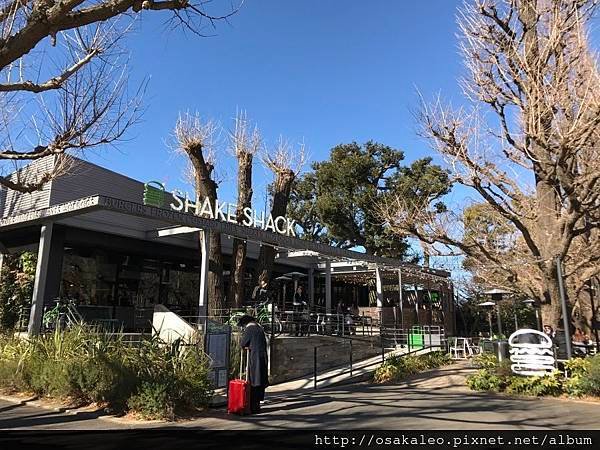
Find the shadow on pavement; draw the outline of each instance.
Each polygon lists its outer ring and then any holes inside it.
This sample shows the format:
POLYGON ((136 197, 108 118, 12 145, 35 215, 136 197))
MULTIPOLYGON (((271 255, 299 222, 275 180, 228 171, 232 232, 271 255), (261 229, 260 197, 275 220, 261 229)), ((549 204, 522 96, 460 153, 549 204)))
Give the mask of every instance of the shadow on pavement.
POLYGON ((73 424, 80 423, 82 429, 86 429, 84 422, 93 420, 107 415, 101 411, 79 412, 72 414, 50 411, 34 406, 27 406, 16 404, 1 408, 2 417, 0 415, 0 429, 31 428, 40 427, 44 428, 45 426, 52 425, 73 424), (4 414, 10 411, 10 413, 7 418, 4 414))

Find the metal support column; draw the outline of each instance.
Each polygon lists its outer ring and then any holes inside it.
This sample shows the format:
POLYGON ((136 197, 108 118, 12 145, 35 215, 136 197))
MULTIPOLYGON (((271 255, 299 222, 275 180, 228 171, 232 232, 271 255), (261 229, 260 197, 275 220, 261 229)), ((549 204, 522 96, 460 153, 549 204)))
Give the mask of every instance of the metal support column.
POLYGON ((309 302, 311 309, 314 308, 315 301, 314 292, 314 270, 312 267, 308 269, 308 292, 309 302))
POLYGON ((567 305, 564 283, 562 265, 560 258, 557 258, 556 263, 560 294, 560 298, 562 310, 564 331, 565 335, 566 347, 567 359, 571 359, 572 357, 571 332, 570 327, 570 316, 567 305))
POLYGON ((325 295, 326 313, 330 315, 332 308, 331 282, 331 262, 327 259, 326 264, 325 273, 325 295))
POLYGON ((376 283, 376 287, 377 307, 382 309, 383 305, 383 285, 380 271, 378 266, 375 267, 376 283))
POLYGON ((497 321, 498 333, 499 335, 503 335, 502 321, 501 320, 500 306, 497 302, 495 306, 496 312, 496 317, 497 321))
POLYGON ((208 285, 209 263, 209 231, 200 231, 199 236, 201 256, 200 283, 200 287, 198 309, 198 317, 208 317, 208 285))
POLYGON ((39 334, 41 330, 44 306, 46 294, 47 283, 53 228, 53 223, 50 222, 41 226, 39 245, 38 249, 36 271, 32 299, 32 303, 28 328, 28 335, 34 335, 39 334))
POLYGON ((402 274, 401 269, 398 269, 398 274, 399 296, 399 304, 401 320, 401 328, 404 333, 404 324, 403 303, 403 299, 402 278, 402 274))
POLYGON ((591 328, 595 338, 596 344, 596 348, 600 350, 600 337, 598 331, 598 326, 597 309, 595 303, 595 296, 597 296, 598 288, 597 283, 597 279, 593 278, 589 280, 590 298, 590 304, 592 312, 591 328))

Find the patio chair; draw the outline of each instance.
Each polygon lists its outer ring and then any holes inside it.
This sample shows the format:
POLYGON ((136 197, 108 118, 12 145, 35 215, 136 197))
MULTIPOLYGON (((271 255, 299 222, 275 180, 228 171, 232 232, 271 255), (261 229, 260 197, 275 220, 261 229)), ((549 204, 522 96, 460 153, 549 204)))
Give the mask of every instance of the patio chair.
POLYGON ((451 343, 450 349, 450 353, 453 359, 466 359, 467 357, 466 339, 458 337, 453 337, 451 343))
POLYGON ((466 354, 468 354, 468 356, 473 356, 477 355, 481 353, 481 349, 480 346, 471 344, 469 341, 469 339, 465 339, 465 346, 466 354))

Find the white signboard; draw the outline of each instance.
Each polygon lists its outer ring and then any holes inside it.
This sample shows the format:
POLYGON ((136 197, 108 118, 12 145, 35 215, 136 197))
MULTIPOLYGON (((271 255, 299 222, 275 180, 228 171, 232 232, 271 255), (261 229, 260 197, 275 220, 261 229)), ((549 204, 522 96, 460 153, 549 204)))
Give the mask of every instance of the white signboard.
POLYGON ((550 337, 540 331, 531 329, 521 329, 512 334, 509 338, 511 369, 516 374, 528 376, 544 376, 549 374, 555 370, 555 361, 553 349, 553 343, 550 337))

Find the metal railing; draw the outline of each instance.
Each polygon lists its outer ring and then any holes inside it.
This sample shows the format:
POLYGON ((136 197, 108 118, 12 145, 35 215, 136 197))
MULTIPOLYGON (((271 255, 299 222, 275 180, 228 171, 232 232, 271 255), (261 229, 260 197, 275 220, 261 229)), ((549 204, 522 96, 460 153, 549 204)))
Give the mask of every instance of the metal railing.
MULTIPOLYGON (((353 340, 348 338, 349 346, 349 352, 348 363, 328 368, 326 370, 334 373, 330 375, 319 377, 319 347, 313 347, 313 388, 318 390, 318 383, 334 379, 344 375, 350 375, 351 379, 357 369, 354 361, 353 344, 353 340)), ((386 359, 386 353, 394 353, 393 356, 404 357, 428 350, 431 351, 448 351, 448 343, 446 338, 442 338, 437 345, 427 345, 416 348, 407 347, 406 353, 396 353, 391 349, 386 347, 382 338, 380 342, 380 354, 381 358, 367 364, 360 364, 358 369, 362 370, 371 368, 379 365, 385 363, 386 359)), ((366 359, 373 359, 373 356, 366 359)))

